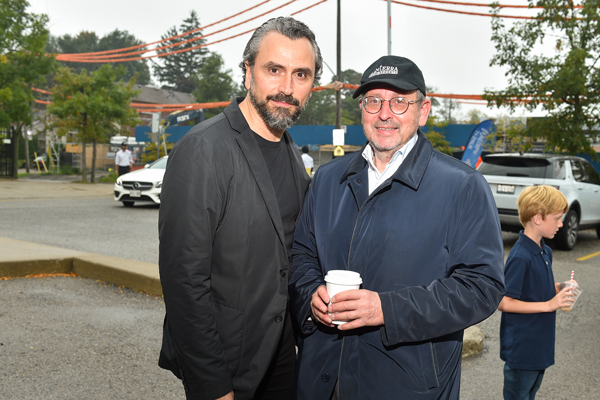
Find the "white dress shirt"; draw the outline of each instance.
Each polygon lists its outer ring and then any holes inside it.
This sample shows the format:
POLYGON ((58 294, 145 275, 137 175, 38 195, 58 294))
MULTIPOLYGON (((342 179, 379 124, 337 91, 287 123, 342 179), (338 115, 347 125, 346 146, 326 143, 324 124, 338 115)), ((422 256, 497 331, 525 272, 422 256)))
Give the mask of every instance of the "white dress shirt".
POLYGON ((374 163, 374 153, 371 145, 366 146, 362 153, 363 158, 368 162, 369 169, 368 170, 369 195, 386 180, 394 174, 412 149, 416 143, 418 135, 415 133, 411 139, 402 147, 395 152, 385 168, 383 172, 379 172, 374 163))

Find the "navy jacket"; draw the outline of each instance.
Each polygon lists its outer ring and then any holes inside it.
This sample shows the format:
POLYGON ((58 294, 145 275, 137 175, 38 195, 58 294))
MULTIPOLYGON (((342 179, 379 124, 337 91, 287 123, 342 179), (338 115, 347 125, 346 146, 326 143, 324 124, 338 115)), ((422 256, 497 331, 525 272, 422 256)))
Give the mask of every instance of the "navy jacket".
POLYGON ((340 398, 344 400, 377 398, 386 399, 458 399, 463 329, 485 319, 495 311, 504 293, 503 260, 503 245, 497 211, 489 186, 482 175, 460 161, 434 150, 428 139, 419 130, 417 143, 394 175, 369 195, 368 188, 367 164, 359 151, 319 167, 307 196, 296 232, 293 251, 294 263, 290 286, 291 313, 300 329, 298 345, 297 398, 309 400, 329 399, 338 378, 340 398), (385 323, 382 327, 367 327, 346 333, 309 321, 311 296, 324 281, 327 270, 346 269, 359 272, 363 280, 362 288, 380 293, 385 323))
MULTIPOLYGON (((169 157, 162 190, 159 217, 160 252, 159 269, 166 311, 159 365, 170 370, 183 381, 187 400, 210 400, 223 396, 233 389, 236 400, 252 399, 273 358, 282 332, 288 305, 288 259, 280 211, 268 168, 254 135, 239 108, 238 100, 230 104, 222 113, 197 125, 175 145, 169 157)), ((297 148, 289 134, 285 132, 300 205, 310 183, 297 148)))

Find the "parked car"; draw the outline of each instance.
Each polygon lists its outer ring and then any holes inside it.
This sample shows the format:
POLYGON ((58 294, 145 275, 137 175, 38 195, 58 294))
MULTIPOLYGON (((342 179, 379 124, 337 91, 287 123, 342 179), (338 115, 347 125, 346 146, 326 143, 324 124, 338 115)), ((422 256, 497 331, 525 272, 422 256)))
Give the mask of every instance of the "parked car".
POLYGON ((114 200, 122 202, 125 207, 132 207, 135 202, 152 202, 156 204, 160 204, 160 196, 163 178, 166 168, 168 156, 165 156, 141 169, 125 174, 117 178, 114 188, 114 200))
POLYGON ((517 200, 523 189, 533 185, 551 185, 560 190, 565 196, 569 204, 569 209, 563 217, 563 226, 558 232, 554 239, 555 246, 560 249, 571 250, 575 246, 579 230, 595 228, 600 239, 600 175, 589 162, 581 157, 533 153, 517 154, 491 154, 484 157, 482 162, 478 168, 490 185, 498 209, 502 230, 517 232, 523 229, 518 217, 517 200))

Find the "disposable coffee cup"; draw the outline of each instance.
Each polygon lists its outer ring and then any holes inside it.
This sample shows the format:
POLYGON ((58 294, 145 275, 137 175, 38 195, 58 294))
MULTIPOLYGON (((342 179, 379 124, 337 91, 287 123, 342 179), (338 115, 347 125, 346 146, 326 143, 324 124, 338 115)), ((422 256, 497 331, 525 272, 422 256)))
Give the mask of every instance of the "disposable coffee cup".
MULTIPOLYGON (((359 289, 362 283, 362 279, 359 273, 353 271, 343 270, 330 270, 325 277, 327 291, 330 297, 330 298, 343 291, 359 289)), ((338 325, 346 323, 347 321, 333 321, 333 323, 338 325)))
POLYGON ((571 281, 565 281, 567 282, 563 282, 558 285, 559 291, 563 290, 566 287, 570 287, 573 298, 573 302, 570 306, 566 307, 561 307, 561 310, 568 312, 571 311, 575 303, 582 291, 582 289, 575 283, 571 281))

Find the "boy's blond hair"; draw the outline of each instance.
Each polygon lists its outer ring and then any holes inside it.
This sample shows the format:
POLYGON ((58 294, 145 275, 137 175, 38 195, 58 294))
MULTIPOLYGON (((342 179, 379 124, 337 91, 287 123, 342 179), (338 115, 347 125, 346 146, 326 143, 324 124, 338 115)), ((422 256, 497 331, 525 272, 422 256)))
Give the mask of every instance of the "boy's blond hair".
POLYGON ((517 201, 520 222, 524 227, 536 214, 540 214, 544 220, 547 215, 554 214, 559 212, 566 213, 568 209, 568 202, 565 196, 559 190, 554 187, 546 185, 530 186, 523 190, 517 201))

